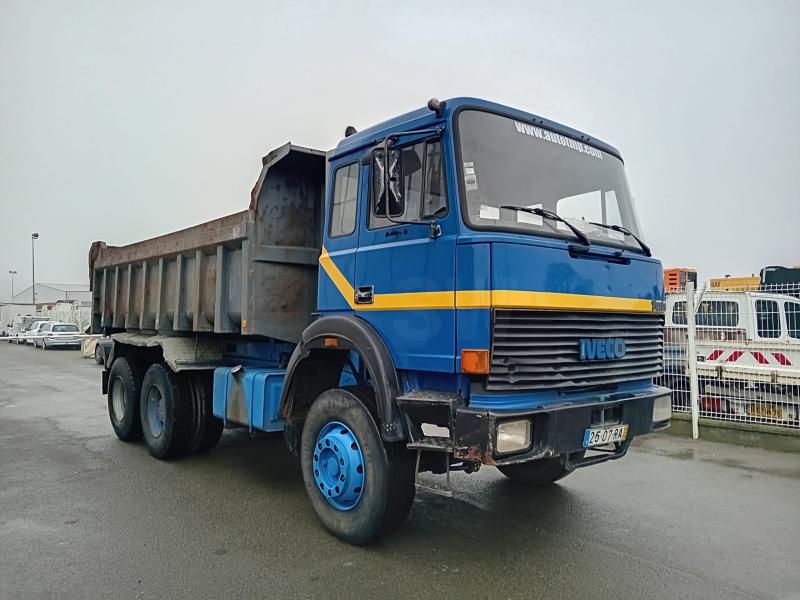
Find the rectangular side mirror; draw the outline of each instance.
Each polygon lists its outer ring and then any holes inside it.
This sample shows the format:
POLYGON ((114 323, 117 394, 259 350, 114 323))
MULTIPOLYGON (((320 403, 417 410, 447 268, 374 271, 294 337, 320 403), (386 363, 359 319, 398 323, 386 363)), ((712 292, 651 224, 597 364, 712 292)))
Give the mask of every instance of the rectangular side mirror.
POLYGON ((396 148, 389 148, 387 157, 381 147, 373 151, 371 172, 372 178, 372 187, 374 214, 383 217, 398 217, 404 214, 405 208, 403 182, 402 151, 396 148))

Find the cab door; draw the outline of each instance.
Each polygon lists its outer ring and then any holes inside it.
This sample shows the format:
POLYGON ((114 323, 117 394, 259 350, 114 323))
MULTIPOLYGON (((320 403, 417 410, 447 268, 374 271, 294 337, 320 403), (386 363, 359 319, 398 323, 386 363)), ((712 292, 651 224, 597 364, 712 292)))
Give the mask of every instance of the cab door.
POLYGON ((359 239, 355 275, 355 311, 379 332, 393 356, 397 368, 410 370, 452 372, 454 367, 455 331, 455 295, 454 288, 456 223, 454 210, 449 208, 444 165, 443 143, 438 137, 397 146, 402 150, 402 177, 404 185, 404 211, 391 220, 376 213, 372 182, 373 170, 370 152, 364 156, 369 181, 362 187, 365 197, 359 219, 363 226, 359 239), (441 234, 434 237, 429 223, 432 219, 441 227, 441 234))
POLYGON ((358 224, 359 198, 362 194, 363 180, 362 171, 366 171, 368 167, 363 167, 356 156, 339 160, 331 166, 326 197, 331 199, 327 206, 327 210, 318 278, 318 310, 325 314, 347 312, 352 312, 354 303, 353 283, 355 276, 356 253, 358 245, 359 229, 358 224))

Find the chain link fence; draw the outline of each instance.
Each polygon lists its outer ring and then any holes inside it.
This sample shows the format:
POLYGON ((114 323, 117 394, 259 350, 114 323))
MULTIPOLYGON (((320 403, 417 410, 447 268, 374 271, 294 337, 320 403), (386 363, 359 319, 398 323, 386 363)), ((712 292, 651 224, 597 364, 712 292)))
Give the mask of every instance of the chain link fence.
POLYGON ((664 371, 660 382, 673 390, 673 411, 690 413, 692 408, 692 390, 694 377, 699 416, 740 422, 766 424, 790 428, 800 428, 800 283, 779 285, 755 284, 748 286, 709 290, 701 288, 688 297, 686 290, 667 294, 664 339, 664 371))

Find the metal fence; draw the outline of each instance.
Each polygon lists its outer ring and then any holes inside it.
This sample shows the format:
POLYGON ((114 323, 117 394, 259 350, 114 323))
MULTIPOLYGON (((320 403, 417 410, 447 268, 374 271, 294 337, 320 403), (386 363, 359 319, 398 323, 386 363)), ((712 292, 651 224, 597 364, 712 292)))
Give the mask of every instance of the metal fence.
POLYGON ((709 290, 704 288, 694 291, 690 282, 685 291, 667 294, 664 339, 664 373, 660 382, 673 390, 673 411, 692 413, 694 401, 696 406, 693 416, 795 428, 800 428, 800 284, 773 285, 709 290))

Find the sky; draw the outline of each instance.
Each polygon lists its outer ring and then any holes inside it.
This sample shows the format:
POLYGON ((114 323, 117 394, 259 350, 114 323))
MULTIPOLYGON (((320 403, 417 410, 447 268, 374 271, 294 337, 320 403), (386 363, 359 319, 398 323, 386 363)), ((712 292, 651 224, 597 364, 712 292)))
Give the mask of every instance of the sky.
POLYGON ((756 274, 764 265, 800 265, 800 2, 573 1, 569 2, 385 2, 107 1, 0 0, 0 300, 10 297, 10 269, 16 269, 15 289, 19 291, 31 282, 31 231, 41 234, 36 244, 36 281, 71 283, 88 282, 87 252, 94 239, 119 246, 245 209, 264 154, 288 141, 326 150, 334 147, 350 123, 359 129, 424 105, 430 97, 476 96, 504 103, 585 131, 621 149, 647 243, 666 266, 697 267, 701 281, 713 276, 756 274))

